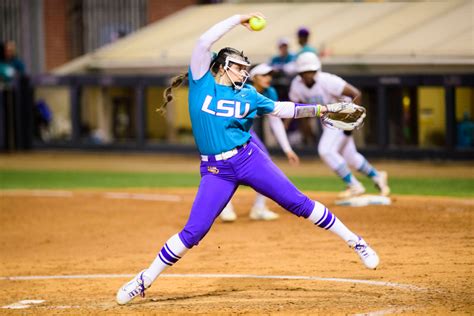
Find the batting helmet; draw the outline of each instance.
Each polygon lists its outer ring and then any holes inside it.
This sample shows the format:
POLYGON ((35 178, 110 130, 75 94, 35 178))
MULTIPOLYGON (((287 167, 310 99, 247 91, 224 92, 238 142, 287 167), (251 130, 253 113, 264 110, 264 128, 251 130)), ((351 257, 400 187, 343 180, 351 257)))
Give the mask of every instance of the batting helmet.
POLYGON ((306 52, 299 55, 296 61, 296 70, 299 74, 300 73, 311 71, 317 71, 321 69, 321 63, 317 55, 311 52, 306 52))

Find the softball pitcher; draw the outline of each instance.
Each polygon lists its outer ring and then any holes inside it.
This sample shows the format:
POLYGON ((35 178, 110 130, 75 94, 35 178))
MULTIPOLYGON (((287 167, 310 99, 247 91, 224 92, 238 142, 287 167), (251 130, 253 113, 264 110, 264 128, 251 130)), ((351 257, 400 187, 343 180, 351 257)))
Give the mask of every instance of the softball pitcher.
MULTIPOLYGON (((276 102, 265 97, 245 83, 248 77, 247 68, 250 64, 247 58, 242 52, 232 48, 222 48, 214 59, 210 51, 212 44, 237 25, 242 24, 250 30, 248 23, 250 18, 259 14, 248 14, 233 16, 216 24, 200 37, 193 51, 188 73, 189 87, 189 109, 194 137, 197 147, 201 154, 201 181, 187 222, 182 230, 167 241, 149 267, 138 274, 118 290, 116 297, 117 304, 126 304, 139 295, 144 296, 145 291, 165 269, 171 266, 181 259, 190 248, 197 245, 207 233, 215 220, 240 184, 248 185, 258 192, 272 199, 284 208, 297 216, 304 217, 319 227, 333 232, 346 242, 358 255, 367 268, 375 269, 380 261, 377 255, 363 239, 351 231, 321 203, 310 199, 299 191, 260 148, 250 141, 251 136, 249 130, 255 116, 269 114, 283 118, 319 117, 321 113, 346 111, 358 107, 352 104, 341 103, 322 105, 299 104, 291 102, 276 102)), ((170 86, 176 88, 186 75, 181 75, 170 86)), ((172 101, 171 90, 166 90, 166 102, 172 101)))
MULTIPOLYGON (((344 131, 323 125, 323 132, 318 147, 318 153, 322 160, 343 180, 347 187, 347 189, 339 194, 339 198, 347 198, 360 195, 365 193, 365 188, 356 178, 352 173, 348 166, 356 169, 370 178, 379 190, 382 195, 386 196, 390 194, 390 189, 387 183, 387 173, 383 171, 377 171, 357 150, 351 132, 344 131)), ((299 75, 293 79, 290 87, 289 96, 291 101, 298 102, 325 104, 338 101, 343 97, 347 97, 357 104, 361 96, 360 91, 339 77, 335 75, 321 71, 321 62, 315 53, 307 52, 300 55, 296 61, 296 67, 299 75)))
MULTIPOLYGON (((271 85, 273 68, 268 65, 263 63, 252 68, 249 74, 253 87, 261 94, 274 101, 278 101, 278 95, 276 91, 271 85)), ((299 158, 293 150, 289 142, 284 125, 281 119, 275 116, 267 115, 266 117, 277 141, 287 157, 290 164, 295 165, 299 164, 299 158)), ((263 220, 268 221, 278 219, 279 215, 266 207, 266 197, 259 193, 258 192, 250 212, 249 217, 254 220, 263 220)), ((218 217, 225 222, 232 222, 236 220, 237 216, 231 202, 229 202, 218 217)), ((263 143, 252 128, 250 131, 251 136, 251 141, 257 145, 263 152, 270 156, 268 151, 263 143)))

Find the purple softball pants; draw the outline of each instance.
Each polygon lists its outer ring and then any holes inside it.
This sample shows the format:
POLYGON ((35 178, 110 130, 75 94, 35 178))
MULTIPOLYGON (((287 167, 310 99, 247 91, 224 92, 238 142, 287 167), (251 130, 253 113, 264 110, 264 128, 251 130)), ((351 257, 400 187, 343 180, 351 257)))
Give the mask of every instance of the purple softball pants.
POLYGON ((261 140, 252 128, 250 131, 251 136, 252 136, 250 140, 252 142, 260 148, 266 155, 270 156, 270 154, 265 146, 261 140))
POLYGON ((239 185, 246 185, 251 187, 256 191, 278 203, 283 208, 298 216, 306 218, 310 215, 314 208, 314 202, 298 190, 283 173, 259 147, 250 141, 246 146, 239 149, 237 154, 229 159, 218 161, 202 161, 200 166, 201 180, 187 223, 179 234, 180 238, 187 248, 191 248, 199 243, 209 230, 216 218, 227 204, 239 185))

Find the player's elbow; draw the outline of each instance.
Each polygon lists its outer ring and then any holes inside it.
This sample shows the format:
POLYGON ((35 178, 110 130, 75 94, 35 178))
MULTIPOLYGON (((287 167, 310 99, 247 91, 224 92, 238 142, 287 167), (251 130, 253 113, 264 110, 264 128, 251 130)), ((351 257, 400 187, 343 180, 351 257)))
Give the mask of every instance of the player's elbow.
POLYGON ((353 98, 353 102, 357 104, 361 104, 360 103, 362 99, 362 94, 360 90, 356 89, 356 90, 355 94, 353 98))

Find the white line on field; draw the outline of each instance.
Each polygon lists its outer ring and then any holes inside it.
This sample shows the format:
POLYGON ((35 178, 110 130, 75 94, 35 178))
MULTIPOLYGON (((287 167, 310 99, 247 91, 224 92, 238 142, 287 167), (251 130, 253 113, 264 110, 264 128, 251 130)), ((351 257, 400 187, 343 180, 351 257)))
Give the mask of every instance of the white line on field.
POLYGON ((158 201, 181 202, 182 200, 181 196, 175 195, 150 194, 135 193, 117 192, 107 192, 103 195, 107 198, 114 199, 126 199, 143 200, 158 201))
POLYGON ((48 197, 72 197, 73 193, 70 191, 47 190, 46 190, 2 190, 1 192, 0 190, 0 195, 13 196, 27 196, 48 197))
POLYGON ((50 308, 57 309, 67 309, 76 308, 80 308, 80 306, 76 305, 72 306, 68 305, 61 305, 57 306, 54 306, 50 308))
POLYGON ((3 306, 1 307, 4 309, 25 309, 30 307, 32 303, 33 304, 40 304, 46 301, 44 300, 22 300, 20 301, 9 305, 3 306))
MULTIPOLYGON (((424 288, 412 285, 389 282, 356 279, 334 278, 328 278, 313 276, 295 276, 263 275, 241 274, 163 274, 159 277, 170 278, 227 278, 250 279, 271 279, 294 280, 305 280, 320 281, 346 283, 362 284, 395 288, 418 291, 424 290, 424 288)), ((132 274, 93 274, 89 275, 67 275, 45 276, 18 276, 0 277, 0 280, 9 280, 13 281, 22 280, 40 280, 63 279, 87 279, 110 278, 130 278, 136 276, 132 274)))
MULTIPOLYGON (((177 202, 181 202, 183 200, 181 196, 177 195, 157 194, 136 193, 118 192, 106 192, 101 195, 105 198, 112 199, 130 199, 134 200, 155 201, 177 202)), ((74 193, 71 191, 45 190, 0 190, 0 196, 23 196, 46 197, 74 197, 74 193)))
POLYGON ((380 316, 390 314, 397 314, 405 312, 413 312, 414 310, 413 308, 405 307, 400 307, 398 308, 393 308, 364 313, 355 314, 352 316, 380 316))

